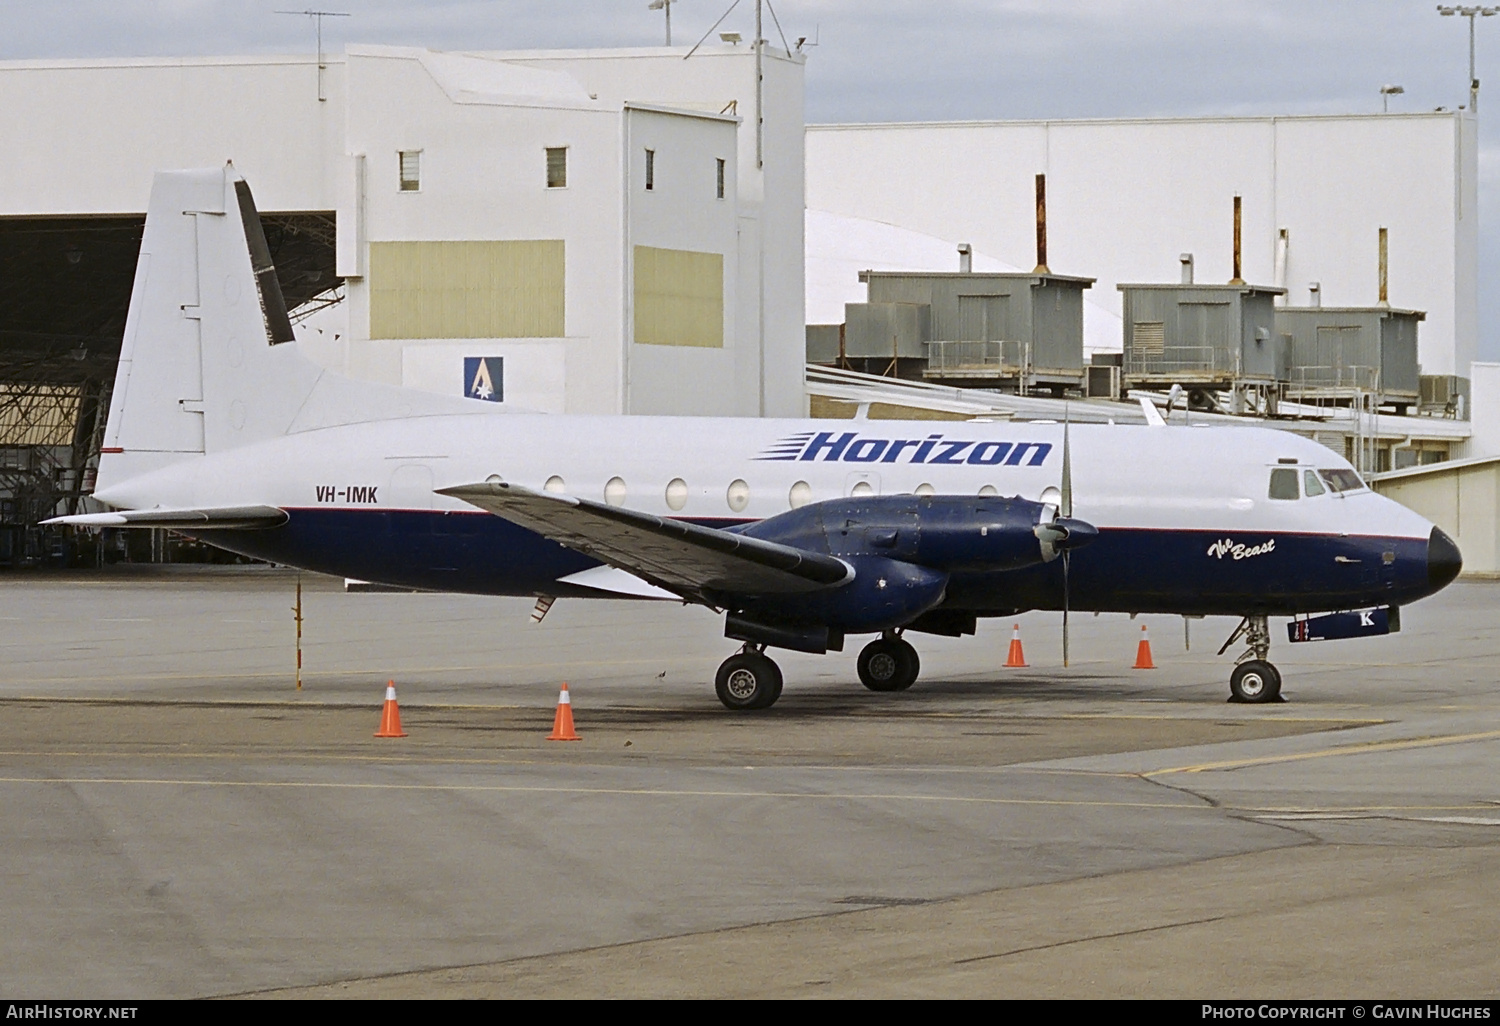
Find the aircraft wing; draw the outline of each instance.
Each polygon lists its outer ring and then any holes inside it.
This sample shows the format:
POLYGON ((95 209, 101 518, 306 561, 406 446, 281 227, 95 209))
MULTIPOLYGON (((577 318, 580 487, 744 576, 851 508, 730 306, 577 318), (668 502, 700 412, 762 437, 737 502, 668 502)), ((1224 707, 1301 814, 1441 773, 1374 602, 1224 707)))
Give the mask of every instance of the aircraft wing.
POLYGON ((234 530, 271 528, 279 526, 288 520, 287 512, 277 507, 256 505, 250 506, 194 508, 159 508, 64 516, 42 521, 44 525, 65 524, 75 526, 141 528, 160 528, 183 531, 192 530, 234 530))
POLYGON ((496 482, 464 485, 437 490, 439 494, 455 497, 679 595, 713 605, 713 592, 780 594, 813 591, 841 584, 853 574, 850 567, 837 558, 785 545, 572 497, 538 492, 520 486, 496 482))

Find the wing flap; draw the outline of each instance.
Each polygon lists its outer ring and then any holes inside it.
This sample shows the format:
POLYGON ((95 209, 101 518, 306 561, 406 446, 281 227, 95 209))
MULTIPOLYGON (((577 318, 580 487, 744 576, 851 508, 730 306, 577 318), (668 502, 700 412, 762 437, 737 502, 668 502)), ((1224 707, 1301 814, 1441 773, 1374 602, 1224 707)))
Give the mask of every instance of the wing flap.
POLYGON ((194 508, 158 508, 143 510, 126 510, 58 517, 43 521, 43 525, 65 525, 91 527, 139 528, 161 528, 181 531, 264 529, 280 526, 288 520, 288 513, 274 506, 253 505, 249 506, 194 508))
POLYGON ((712 592, 775 594, 808 592, 839 585, 851 577, 852 568, 837 558, 755 538, 562 495, 549 494, 506 483, 490 482, 438 489, 439 494, 453 496, 681 596, 712 603, 712 592))

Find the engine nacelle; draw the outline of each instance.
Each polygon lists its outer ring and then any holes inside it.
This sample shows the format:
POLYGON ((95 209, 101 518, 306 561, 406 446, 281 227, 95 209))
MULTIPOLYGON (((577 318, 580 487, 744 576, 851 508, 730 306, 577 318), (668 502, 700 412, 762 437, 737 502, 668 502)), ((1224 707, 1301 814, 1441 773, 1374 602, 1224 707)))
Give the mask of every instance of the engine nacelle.
MULTIPOLYGON (((942 602, 949 577, 945 572, 882 556, 845 556, 856 572, 851 580, 835 588, 801 594, 766 596, 723 596, 722 603, 754 621, 771 625, 821 625, 838 632, 857 634, 876 632, 904 625, 942 602)), ((771 643, 800 649, 798 645, 766 640, 771 643)))
POLYGON ((1086 522, 1057 519, 1055 507, 1017 497, 899 495, 823 501, 744 527, 745 534, 851 560, 857 556, 880 556, 946 572, 1004 571, 1033 565, 1054 559, 1060 548, 1083 545, 1097 533, 1086 522))

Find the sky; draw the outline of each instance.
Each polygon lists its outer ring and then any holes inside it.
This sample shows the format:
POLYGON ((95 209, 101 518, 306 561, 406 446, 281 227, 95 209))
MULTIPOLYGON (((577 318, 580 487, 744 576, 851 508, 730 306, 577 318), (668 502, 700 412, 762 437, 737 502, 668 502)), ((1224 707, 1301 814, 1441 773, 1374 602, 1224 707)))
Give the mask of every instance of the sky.
MULTIPOLYGON (((1374 112, 1381 108, 1381 85, 1401 85, 1406 92, 1390 98, 1392 110, 1428 110, 1467 103, 1468 19, 1439 16, 1435 4, 1408 0, 774 0, 768 0, 788 41, 807 36, 806 113, 807 122, 1374 112)), ((0 0, 0 59, 311 52, 315 41, 310 18, 276 12, 306 7, 287 0, 0 0)), ((351 15, 324 19, 324 49, 337 52, 346 41, 461 49, 573 48, 660 45, 664 17, 642 0, 322 0, 321 8, 351 15)), ((1480 358, 1500 360, 1500 214, 1500 17, 1477 19, 1477 74, 1494 85, 1480 96, 1480 358)), ((673 5, 674 44, 697 41, 729 7, 732 0, 677 0, 673 5)), ((754 0, 740 0, 719 29, 752 33, 754 0)), ((780 38, 768 13, 767 37, 780 38)))

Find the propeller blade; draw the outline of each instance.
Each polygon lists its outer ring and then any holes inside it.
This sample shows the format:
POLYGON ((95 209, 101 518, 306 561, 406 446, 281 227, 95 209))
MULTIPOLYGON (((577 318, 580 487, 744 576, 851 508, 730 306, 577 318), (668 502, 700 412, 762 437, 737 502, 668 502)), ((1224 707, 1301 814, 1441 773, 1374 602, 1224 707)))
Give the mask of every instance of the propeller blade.
POLYGON ((1073 509, 1072 494, 1070 439, 1070 422, 1068 409, 1065 403, 1064 439, 1063 444, 1060 515, 1065 518, 1071 518, 1073 509))

